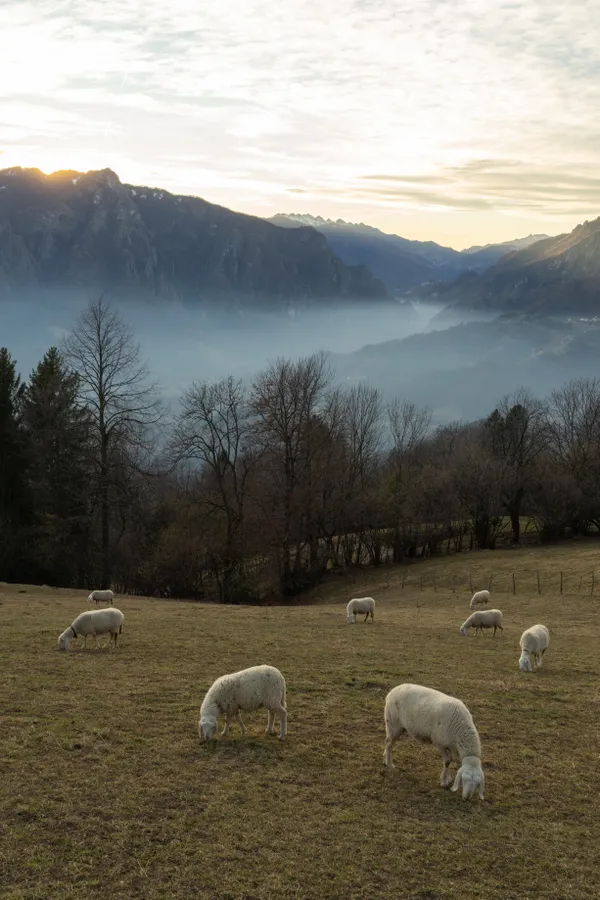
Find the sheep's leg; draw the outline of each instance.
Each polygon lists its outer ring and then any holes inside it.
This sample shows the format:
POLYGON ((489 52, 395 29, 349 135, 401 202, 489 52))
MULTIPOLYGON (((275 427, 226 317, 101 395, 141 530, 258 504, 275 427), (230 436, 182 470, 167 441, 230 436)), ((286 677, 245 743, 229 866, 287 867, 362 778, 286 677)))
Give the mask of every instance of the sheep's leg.
POLYGON ((230 723, 230 718, 229 714, 226 714, 225 724, 223 729, 221 733, 221 737, 225 737, 228 735, 230 723))
POLYGON ((275 720, 275 711, 271 709, 268 709, 268 721, 266 731, 267 734, 271 734, 274 730, 275 720))
POLYGON ((384 765, 389 768, 395 768, 395 767, 392 761, 391 753, 393 745, 398 738, 403 734, 404 729, 401 729, 395 736, 392 732, 390 727, 386 721, 386 737, 384 755, 384 765))
POLYGON ((451 752, 449 748, 442 748, 443 767, 440 779, 440 783, 442 787, 446 788, 451 785, 453 780, 449 770, 449 768, 451 761, 451 752))
POLYGON ((287 712, 286 707, 280 704, 274 708, 273 715, 274 715, 276 711, 279 717, 281 726, 280 731, 279 739, 283 741, 287 733, 287 712))
POLYGON ((82 649, 86 649, 87 641, 87 635, 83 635, 83 645, 82 649))
POLYGON ((544 651, 543 649, 538 657, 538 661, 537 663, 538 667, 542 667, 544 652, 545 654, 545 648, 544 651))
POLYGON ((242 733, 242 735, 245 735, 246 731, 246 729, 243 722, 239 709, 236 713, 236 718, 240 726, 242 733))
POLYGON ((367 621, 369 617, 369 612, 367 612, 367 614, 365 616, 364 622, 368 622, 367 621))

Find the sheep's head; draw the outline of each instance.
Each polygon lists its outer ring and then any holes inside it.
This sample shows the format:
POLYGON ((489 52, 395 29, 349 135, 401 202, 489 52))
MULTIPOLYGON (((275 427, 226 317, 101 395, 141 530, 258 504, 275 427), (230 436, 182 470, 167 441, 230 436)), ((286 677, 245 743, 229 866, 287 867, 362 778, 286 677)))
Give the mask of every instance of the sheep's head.
POLYGON ((71 626, 59 636, 58 641, 58 646, 59 650, 68 650, 71 642, 74 636, 71 626))
POLYGON ((464 625, 462 627, 461 625, 460 631, 461 635, 466 636, 467 636, 468 632, 468 626, 464 625))
POLYGON ((349 613, 347 617, 348 624, 354 624, 356 621, 356 617, 355 613, 349 613))
POLYGON ((216 735, 218 725, 216 717, 213 715, 205 715, 200 718, 199 725, 199 733, 200 741, 208 741, 217 736, 216 735))
POLYGON ((519 667, 521 671, 526 672, 531 672, 532 670, 531 660, 527 651, 522 651, 519 661, 519 667))
POLYGON ((462 796, 463 800, 469 800, 479 788, 479 797, 483 800, 484 792, 485 777, 478 757, 465 757, 458 771, 453 785, 451 791, 457 791, 462 784, 462 796))

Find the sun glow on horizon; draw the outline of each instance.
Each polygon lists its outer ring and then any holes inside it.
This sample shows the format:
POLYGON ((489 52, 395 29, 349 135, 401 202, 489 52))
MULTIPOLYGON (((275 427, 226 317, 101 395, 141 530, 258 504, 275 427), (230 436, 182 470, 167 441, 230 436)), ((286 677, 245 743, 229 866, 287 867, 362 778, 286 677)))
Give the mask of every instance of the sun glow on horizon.
POLYGON ((514 239, 517 235, 566 232, 600 212, 598 149, 600 145, 600 24, 594 0, 565 5, 563 0, 520 0, 487 8, 475 0, 369 3, 358 0, 286 0, 274 7, 263 0, 232 0, 226 17, 218 7, 175 0, 167 7, 158 0, 61 3, 57 0, 28 0, 6 0, 0 7, 0 167, 36 167, 45 173, 113 169, 124 183, 154 186, 262 217, 291 211, 368 224, 387 232, 457 247, 514 239))

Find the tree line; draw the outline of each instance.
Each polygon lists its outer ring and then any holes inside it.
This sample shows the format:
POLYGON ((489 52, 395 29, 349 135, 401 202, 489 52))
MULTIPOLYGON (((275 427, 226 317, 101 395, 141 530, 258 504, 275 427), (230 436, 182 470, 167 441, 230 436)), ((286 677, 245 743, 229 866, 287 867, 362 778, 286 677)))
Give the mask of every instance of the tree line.
POLYGON ((164 408, 129 326, 102 297, 88 306, 60 347, 51 347, 25 383, 8 349, 0 348, 0 579, 84 588, 113 586, 122 591, 245 602, 290 597, 322 579, 327 571, 363 565, 399 564, 409 556, 493 547, 509 521, 511 541, 519 543, 522 517, 531 519, 542 542, 600 527, 600 381, 587 379, 572 381, 543 401, 524 389, 504 399, 484 420, 432 427, 431 412, 399 399, 385 405, 379 392, 362 382, 348 389, 339 387, 324 352, 294 361, 275 359, 247 385, 232 377, 192 384, 173 413, 164 408))

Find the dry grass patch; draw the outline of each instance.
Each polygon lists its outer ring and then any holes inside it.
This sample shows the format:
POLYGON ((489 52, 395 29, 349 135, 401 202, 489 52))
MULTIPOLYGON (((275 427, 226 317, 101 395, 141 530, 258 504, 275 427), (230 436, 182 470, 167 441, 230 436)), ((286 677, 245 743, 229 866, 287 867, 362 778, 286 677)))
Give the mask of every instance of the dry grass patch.
MULTIPOLYGON (((332 603, 292 608, 230 608, 124 597, 115 602, 127 617, 119 650, 57 652, 56 637, 85 606, 85 593, 4 585, 1 593, 2 647, 0 651, 0 755, 4 775, 0 783, 0 895, 7 900, 98 898, 261 900, 391 898, 395 900, 575 900, 600 897, 600 873, 597 867, 600 803, 591 778, 597 767, 600 702, 598 600, 533 593, 492 598, 505 614, 504 637, 460 636, 458 627, 469 613, 467 592, 400 590, 393 578, 385 589, 376 574, 360 593, 347 583, 331 590, 332 603), (403 680, 420 682, 460 696, 471 709, 482 740, 487 798, 466 803, 437 785, 442 761, 433 748, 400 741, 393 750, 397 771, 383 773, 383 707, 386 691, 403 680), (285 743, 264 735, 267 712, 246 715, 248 734, 244 740, 235 724, 225 740, 201 746, 197 733, 199 706, 207 687, 221 674, 265 661, 282 669, 288 684, 289 736, 285 743), (520 631, 539 620, 550 626, 551 642, 543 670, 528 676, 517 671, 520 631), (379 601, 374 624, 346 625, 344 607, 349 597, 370 593, 379 601)), ((451 562, 436 561, 438 576, 452 578, 451 562)))

